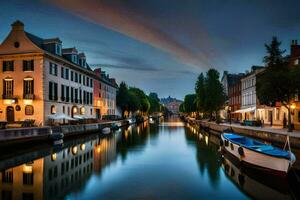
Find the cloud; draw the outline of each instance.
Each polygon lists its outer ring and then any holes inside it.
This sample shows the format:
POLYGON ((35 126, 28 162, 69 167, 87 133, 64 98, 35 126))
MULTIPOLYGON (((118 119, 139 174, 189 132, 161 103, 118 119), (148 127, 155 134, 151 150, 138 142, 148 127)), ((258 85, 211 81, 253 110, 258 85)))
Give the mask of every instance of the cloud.
POLYGON ((83 0, 48 0, 48 2, 53 4, 60 8, 72 13, 82 18, 130 37, 164 51, 172 55, 176 59, 180 61, 181 63, 190 65, 196 67, 207 67, 212 65, 209 59, 204 53, 202 54, 198 52, 196 53, 187 46, 175 39, 169 34, 161 30, 145 19, 145 16, 129 11, 115 3, 107 3, 107 1, 89 0, 81 1, 83 0))

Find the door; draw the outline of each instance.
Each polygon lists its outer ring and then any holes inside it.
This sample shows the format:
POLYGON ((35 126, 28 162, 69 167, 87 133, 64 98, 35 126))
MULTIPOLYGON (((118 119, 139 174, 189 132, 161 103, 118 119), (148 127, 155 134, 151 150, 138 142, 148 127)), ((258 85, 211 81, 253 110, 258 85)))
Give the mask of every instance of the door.
POLYGON ((6 115, 8 124, 9 123, 14 123, 15 119, 14 121, 14 108, 12 106, 8 106, 6 109, 6 115))
POLYGON ((101 117, 100 113, 100 109, 96 109, 96 119, 100 119, 101 117))

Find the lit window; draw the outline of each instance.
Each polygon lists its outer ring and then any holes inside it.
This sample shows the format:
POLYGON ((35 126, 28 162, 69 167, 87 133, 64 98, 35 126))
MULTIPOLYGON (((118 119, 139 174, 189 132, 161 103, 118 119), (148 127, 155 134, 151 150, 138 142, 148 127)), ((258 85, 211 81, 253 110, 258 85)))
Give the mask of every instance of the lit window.
POLYGON ((80 114, 83 115, 85 114, 85 109, 86 108, 82 107, 80 109, 80 114))
POLYGON ((56 108, 53 104, 51 107, 51 114, 56 114, 56 108))

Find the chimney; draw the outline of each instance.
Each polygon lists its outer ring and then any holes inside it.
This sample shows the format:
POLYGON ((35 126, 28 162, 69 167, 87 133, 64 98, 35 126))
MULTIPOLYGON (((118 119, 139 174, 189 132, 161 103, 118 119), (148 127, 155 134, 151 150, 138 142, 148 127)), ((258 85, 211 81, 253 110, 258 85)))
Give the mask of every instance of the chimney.
POLYGON ((15 21, 12 25, 11 23, 12 29, 12 30, 21 31, 25 30, 24 29, 24 24, 20 21, 19 20, 15 21))

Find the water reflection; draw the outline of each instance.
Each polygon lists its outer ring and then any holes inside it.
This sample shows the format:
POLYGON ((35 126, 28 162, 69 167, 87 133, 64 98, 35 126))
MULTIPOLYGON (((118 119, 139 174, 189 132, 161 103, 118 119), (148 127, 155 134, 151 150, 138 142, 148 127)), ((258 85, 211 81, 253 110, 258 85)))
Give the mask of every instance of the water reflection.
POLYGON ((59 148, 48 145, 41 146, 37 149, 27 147, 27 151, 14 149, 14 155, 9 157, 0 155, 0 199, 96 199, 100 198, 109 199, 207 199, 232 198, 244 199, 249 197, 260 197, 252 194, 251 188, 260 183, 255 192, 263 190, 267 193, 282 198, 289 197, 288 189, 283 192, 260 181, 245 173, 228 160, 222 158, 219 152, 219 138, 199 131, 190 126, 186 127, 175 117, 166 122, 149 124, 146 122, 138 126, 132 126, 117 133, 104 137, 96 134, 88 137, 82 137, 65 142, 63 147, 59 148))

